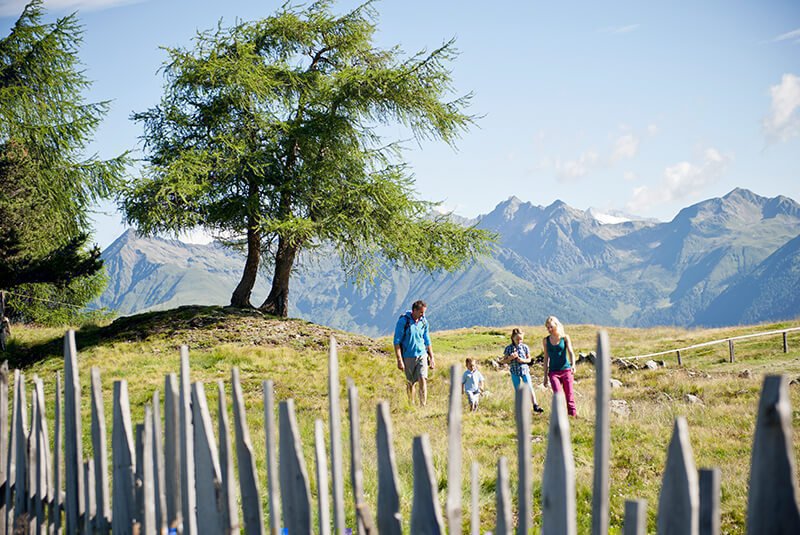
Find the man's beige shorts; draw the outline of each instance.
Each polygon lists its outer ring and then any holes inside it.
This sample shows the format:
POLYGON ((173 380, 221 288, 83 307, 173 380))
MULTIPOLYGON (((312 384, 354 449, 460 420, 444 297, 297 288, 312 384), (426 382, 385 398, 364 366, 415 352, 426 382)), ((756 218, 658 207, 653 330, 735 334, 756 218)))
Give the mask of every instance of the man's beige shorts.
POLYGON ((417 382, 421 379, 427 379, 428 375, 428 357, 426 353, 422 355, 414 358, 403 358, 405 373, 408 384, 413 384, 417 382))

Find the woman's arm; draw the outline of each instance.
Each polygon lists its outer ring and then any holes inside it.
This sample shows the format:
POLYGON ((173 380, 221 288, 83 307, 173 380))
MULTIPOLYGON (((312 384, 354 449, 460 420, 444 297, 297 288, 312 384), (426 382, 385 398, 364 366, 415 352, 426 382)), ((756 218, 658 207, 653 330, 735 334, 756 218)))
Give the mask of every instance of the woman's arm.
POLYGON ((570 337, 567 335, 565 335, 565 343, 570 364, 574 371, 575 365, 575 357, 570 337))
POLYGON ((543 352, 543 359, 544 357, 543 366, 543 384, 546 388, 549 383, 548 378, 549 356, 547 349, 547 343, 546 337, 542 340, 543 352))

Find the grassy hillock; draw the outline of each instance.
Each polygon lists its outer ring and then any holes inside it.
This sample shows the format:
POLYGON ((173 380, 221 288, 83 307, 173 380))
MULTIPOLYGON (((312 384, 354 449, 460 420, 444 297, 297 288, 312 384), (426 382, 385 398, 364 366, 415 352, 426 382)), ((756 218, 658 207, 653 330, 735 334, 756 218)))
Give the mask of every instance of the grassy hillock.
MULTIPOLYGON (((144 407, 156 389, 163 391, 164 375, 179 371, 179 345, 190 345, 191 380, 211 383, 223 379, 230 400, 230 368, 239 367, 263 492, 266 475, 261 383, 268 378, 274 380, 276 401, 294 397, 309 473, 313 480, 313 430, 316 417, 327 421, 327 340, 333 332, 339 341, 345 459, 349 458, 346 415, 347 403, 345 380, 351 377, 360 390, 361 432, 367 497, 374 511, 377 495, 375 451, 375 404, 386 399, 391 405, 404 520, 409 525, 412 484, 411 446, 413 435, 430 434, 442 505, 445 500, 447 484, 447 406, 449 367, 468 356, 477 358, 490 388, 477 413, 464 413, 463 436, 465 527, 469 517, 469 467, 472 461, 480 462, 480 513, 482 530, 494 529, 496 460, 503 455, 509 459, 512 489, 516 488, 516 454, 513 392, 507 370, 494 370, 487 362, 501 353, 512 328, 475 328, 433 333, 438 368, 431 375, 429 404, 424 409, 407 404, 402 373, 395 368, 390 339, 374 339, 338 332, 299 320, 286 320, 217 307, 185 307, 174 310, 119 319, 110 325, 81 328, 77 334, 84 412, 84 449, 89 453, 89 369, 96 365, 101 371, 110 433, 113 382, 124 378, 128 383, 134 421, 143 419, 144 407)), ((660 482, 674 417, 686 416, 697 466, 722 468, 722 532, 743 533, 752 436, 760 387, 765 373, 785 373, 792 379, 800 378, 800 331, 789 335, 789 354, 784 354, 780 334, 737 342, 735 363, 729 363, 727 343, 684 352, 682 368, 670 354, 666 367, 653 371, 614 369, 611 376, 624 384, 612 391, 612 399, 628 401, 629 416, 611 415, 611 524, 617 530, 622 524, 625 498, 647 498, 650 530, 654 532, 660 482), (689 403, 687 393, 697 396, 702 403, 689 403)), ((579 418, 570 422, 576 468, 579 532, 589 532, 590 522, 594 424, 594 368, 582 363, 575 374, 579 418)), ((659 351, 732 336, 796 326, 799 322, 720 329, 691 330, 671 328, 608 329, 614 357, 659 351)), ((46 403, 52 416, 55 373, 63 367, 61 348, 62 329, 15 327, 8 357, 30 379, 35 373, 46 380, 46 403)), ((541 518, 540 495, 551 395, 549 391, 536 391, 546 410, 545 416, 533 415, 534 519, 538 531, 541 518)), ((578 353, 595 349, 597 326, 571 325, 567 327, 578 353)), ((544 329, 540 326, 523 328, 533 352, 538 354, 544 329)), ((791 385, 794 426, 800 425, 800 385, 791 385)), ((207 384, 210 407, 216 407, 216 389, 207 384)))

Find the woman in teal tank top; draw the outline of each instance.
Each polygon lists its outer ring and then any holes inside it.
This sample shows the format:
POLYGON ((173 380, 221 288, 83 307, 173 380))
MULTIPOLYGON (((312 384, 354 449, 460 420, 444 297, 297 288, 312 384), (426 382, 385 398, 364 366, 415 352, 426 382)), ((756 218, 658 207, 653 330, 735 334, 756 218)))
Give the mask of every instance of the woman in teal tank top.
POLYGON ((554 393, 563 391, 566 401, 569 416, 577 416, 576 406, 574 396, 574 369, 575 357, 570 337, 565 334, 563 326, 555 316, 551 316, 546 319, 545 324, 549 334, 543 340, 544 370, 544 386, 550 385, 554 393))

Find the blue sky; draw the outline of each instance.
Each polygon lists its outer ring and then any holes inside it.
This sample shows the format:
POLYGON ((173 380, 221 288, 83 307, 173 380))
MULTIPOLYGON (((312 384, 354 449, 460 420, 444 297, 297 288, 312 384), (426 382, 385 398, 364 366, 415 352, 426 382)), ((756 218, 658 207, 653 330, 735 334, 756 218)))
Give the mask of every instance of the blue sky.
MULTIPOLYGON (((456 150, 437 142, 409 143, 406 157, 414 169, 418 194, 468 217, 487 212, 511 195, 545 206, 558 198, 577 208, 617 209, 667 221, 688 204, 744 187, 764 196, 786 195, 800 201, 800 1, 551 2, 496 0, 492 2, 385 0, 376 4, 379 12, 379 45, 400 45, 408 53, 437 46, 454 36, 461 54, 452 66, 455 86, 459 93, 475 92, 471 112, 482 116, 477 127, 464 135, 456 150)), ((240 0, 215 1, 197 0, 45 0, 49 18, 77 10, 86 32, 79 54, 93 85, 87 96, 90 100, 112 100, 112 108, 92 148, 103 158, 137 147, 142 128, 128 120, 131 114, 157 104, 164 82, 157 70, 167 56, 158 46, 190 46, 194 32, 239 19, 256 19, 272 13, 283 2, 240 0)), ((95 239, 104 248, 123 231, 121 217, 110 204, 98 207, 95 239)), ((0 30, 5 36, 25 3, 15 0, 0 0, 0 30)), ((408 138, 402 127, 386 128, 387 136, 408 138)), ((346 0, 335 5, 337 12, 351 8, 358 3, 346 0)))

